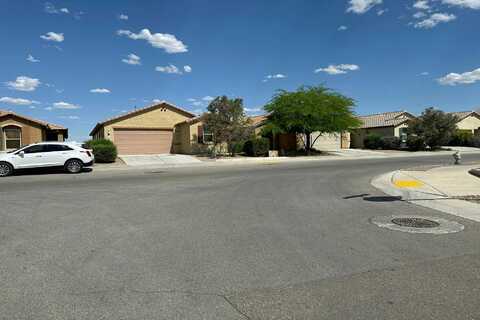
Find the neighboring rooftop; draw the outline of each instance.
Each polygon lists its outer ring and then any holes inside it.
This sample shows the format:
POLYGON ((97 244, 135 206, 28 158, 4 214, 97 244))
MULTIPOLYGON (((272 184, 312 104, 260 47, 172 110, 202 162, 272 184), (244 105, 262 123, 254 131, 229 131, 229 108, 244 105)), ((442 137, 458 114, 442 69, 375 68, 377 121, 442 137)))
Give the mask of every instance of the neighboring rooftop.
POLYGON ((28 121, 33 122, 52 130, 67 130, 65 127, 58 125, 50 123, 40 120, 32 118, 22 115, 16 113, 12 111, 6 110, 0 110, 0 117, 2 117, 10 115, 19 118, 24 119, 28 121))
POLYGON ((375 114, 364 116, 360 116, 358 117, 362 124, 359 128, 369 128, 384 127, 397 126, 415 117, 413 115, 405 111, 396 111, 394 112, 390 112, 375 114))
POLYGON ((480 118, 480 114, 475 111, 462 111, 460 112, 449 112, 449 114, 456 116, 460 119, 458 120, 460 121, 466 118, 471 115, 474 115, 480 118))

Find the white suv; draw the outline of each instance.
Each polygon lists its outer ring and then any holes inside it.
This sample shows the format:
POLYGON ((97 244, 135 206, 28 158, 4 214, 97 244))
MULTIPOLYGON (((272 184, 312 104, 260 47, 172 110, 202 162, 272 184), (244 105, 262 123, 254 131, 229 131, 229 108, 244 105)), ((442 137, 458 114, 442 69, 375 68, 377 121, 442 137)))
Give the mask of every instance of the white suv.
POLYGON ((63 167, 68 173, 79 173, 83 167, 92 166, 94 159, 92 151, 80 147, 72 144, 57 142, 47 142, 43 143, 32 144, 4 154, 0 154, 0 177, 11 175, 14 170, 47 167, 63 167))

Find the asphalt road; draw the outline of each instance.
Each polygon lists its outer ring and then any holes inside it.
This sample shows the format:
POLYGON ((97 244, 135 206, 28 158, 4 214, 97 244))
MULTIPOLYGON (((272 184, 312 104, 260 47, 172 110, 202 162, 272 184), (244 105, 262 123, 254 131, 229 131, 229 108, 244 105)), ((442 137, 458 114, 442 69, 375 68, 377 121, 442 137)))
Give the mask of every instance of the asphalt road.
MULTIPOLYGON (((43 175, 24 175, 0 179, 0 319, 223 319, 480 319, 480 224, 399 201, 382 201, 383 194, 368 183, 375 176, 395 169, 450 162, 449 157, 435 157, 255 165, 229 167, 82 173, 78 175, 53 174, 43 175), (408 234, 379 228, 368 221, 373 217, 393 214, 413 214, 442 217, 465 224, 464 232, 445 235, 408 234)), ((465 161, 480 161, 480 155, 464 156, 465 161)))

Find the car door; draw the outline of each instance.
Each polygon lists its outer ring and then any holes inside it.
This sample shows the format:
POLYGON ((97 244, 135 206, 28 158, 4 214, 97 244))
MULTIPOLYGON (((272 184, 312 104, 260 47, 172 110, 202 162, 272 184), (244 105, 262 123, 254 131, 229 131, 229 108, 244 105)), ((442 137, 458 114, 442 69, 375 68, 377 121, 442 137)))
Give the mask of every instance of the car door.
POLYGON ((65 163, 69 158, 69 151, 74 150, 69 147, 65 145, 55 144, 48 144, 46 146, 45 161, 48 166, 63 166, 65 163))
POLYGON ((23 149, 19 151, 14 154, 14 158, 12 160, 14 163, 15 167, 21 169, 26 168, 30 168, 41 167, 46 166, 44 155, 45 155, 45 149, 44 145, 39 144, 37 145, 33 145, 29 147, 23 149))

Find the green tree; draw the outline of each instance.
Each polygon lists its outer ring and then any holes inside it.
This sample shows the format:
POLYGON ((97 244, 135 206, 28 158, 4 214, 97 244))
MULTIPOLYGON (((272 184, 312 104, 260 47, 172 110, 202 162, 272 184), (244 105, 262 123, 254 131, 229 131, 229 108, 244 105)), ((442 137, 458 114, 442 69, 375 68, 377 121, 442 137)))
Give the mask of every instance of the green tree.
POLYGON ((428 146, 432 149, 437 149, 442 146, 448 144, 457 130, 457 126, 458 118, 455 116, 433 108, 427 108, 422 114, 421 116, 413 120, 409 124, 409 133, 422 137, 426 144, 428 146))
POLYGON ((279 90, 273 97, 269 104, 265 105, 265 110, 269 113, 264 133, 292 133, 304 135, 303 143, 306 151, 310 152, 317 139, 323 134, 330 133, 336 133, 348 130, 359 126, 360 122, 354 114, 353 109, 355 102, 354 100, 323 86, 302 86, 297 91, 291 92, 284 90, 279 90), (316 132, 321 133, 313 141, 311 135, 316 132))
POLYGON ((243 105, 243 100, 238 98, 234 99, 230 99, 225 96, 221 96, 212 101, 207 108, 207 112, 205 116, 204 124, 208 132, 212 134, 213 144, 213 153, 216 157, 217 147, 222 144, 226 144, 228 148, 228 152, 232 155, 239 149, 236 145, 247 139, 252 133, 249 117, 246 116, 243 105))

